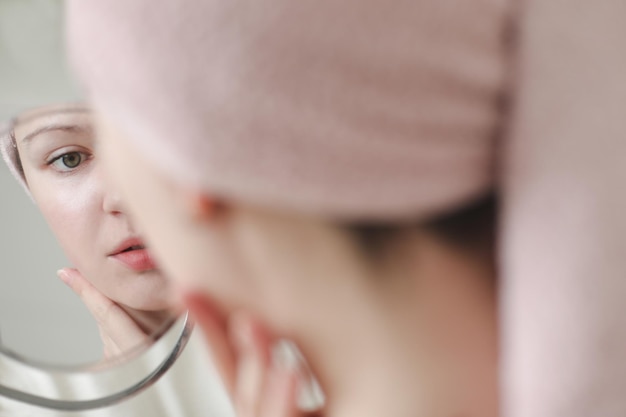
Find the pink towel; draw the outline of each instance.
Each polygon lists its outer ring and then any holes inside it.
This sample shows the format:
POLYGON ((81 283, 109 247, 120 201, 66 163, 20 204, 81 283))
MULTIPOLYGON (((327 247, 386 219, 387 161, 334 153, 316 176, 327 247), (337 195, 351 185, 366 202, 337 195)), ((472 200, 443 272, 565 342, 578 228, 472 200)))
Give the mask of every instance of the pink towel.
POLYGON ((613 0, 596 2, 581 0, 526 1, 519 25, 518 79, 510 134, 506 141, 507 158, 504 163, 503 280, 502 303, 503 311, 504 384, 506 416, 523 417, 610 417, 626 416, 626 174, 626 2, 613 0))
POLYGON ((621 190, 626 174, 626 47, 626 1, 608 1, 416 0, 389 2, 378 0, 222 1, 70 0, 68 22, 74 63, 96 106, 125 130, 145 154, 173 176, 232 199, 350 219, 418 219, 457 207, 495 188, 502 194, 504 207, 501 235, 503 417, 626 416, 626 315, 621 312, 626 296, 626 192, 621 190))
POLYGON ((4 126, 0 126, 0 154, 7 165, 11 173, 25 190, 30 197, 30 194, 23 171, 22 171, 18 153, 12 136, 10 131, 10 127, 8 124, 4 126))
POLYGON ((149 144, 141 149, 176 177, 203 186, 222 196, 338 217, 380 219, 420 217, 462 204, 487 192, 493 181, 494 141, 499 125, 506 66, 504 34, 508 3, 499 0, 426 2, 407 0, 384 6, 380 0, 306 1, 275 0, 268 4, 249 1, 168 2, 157 7, 144 1, 89 1, 70 3, 69 14, 71 40, 76 64, 97 106, 125 127, 132 137, 149 144))

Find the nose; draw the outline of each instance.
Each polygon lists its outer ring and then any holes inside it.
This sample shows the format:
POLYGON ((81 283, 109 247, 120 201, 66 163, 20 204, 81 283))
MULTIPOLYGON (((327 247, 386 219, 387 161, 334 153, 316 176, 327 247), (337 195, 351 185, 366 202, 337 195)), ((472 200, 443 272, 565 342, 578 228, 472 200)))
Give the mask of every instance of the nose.
POLYGON ((123 214, 123 211, 121 198, 117 192, 112 191, 108 190, 110 191, 105 191, 103 198, 103 209, 106 213, 115 214, 113 215, 123 214))
POLYGON ((122 199, 116 188, 112 186, 109 179, 104 174, 101 169, 98 169, 98 176, 100 190, 102 194, 102 208, 105 213, 117 215, 123 214, 124 210, 123 209, 122 199))

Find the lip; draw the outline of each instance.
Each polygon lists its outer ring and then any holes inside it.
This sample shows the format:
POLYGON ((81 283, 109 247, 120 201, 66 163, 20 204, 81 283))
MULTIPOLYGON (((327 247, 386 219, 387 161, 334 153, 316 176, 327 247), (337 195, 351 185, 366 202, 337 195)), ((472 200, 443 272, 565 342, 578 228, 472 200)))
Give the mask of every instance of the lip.
POLYGON ((121 263, 130 269, 137 272, 142 272, 156 269, 156 264, 149 252, 145 247, 143 240, 137 237, 132 237, 121 242, 108 256, 109 257, 121 263), (141 248, 131 250, 127 250, 134 246, 141 246, 141 248))
POLYGON ((145 246, 143 240, 138 237, 131 237, 124 240, 113 249, 107 256, 114 256, 119 254, 123 252, 129 248, 133 246, 145 246))

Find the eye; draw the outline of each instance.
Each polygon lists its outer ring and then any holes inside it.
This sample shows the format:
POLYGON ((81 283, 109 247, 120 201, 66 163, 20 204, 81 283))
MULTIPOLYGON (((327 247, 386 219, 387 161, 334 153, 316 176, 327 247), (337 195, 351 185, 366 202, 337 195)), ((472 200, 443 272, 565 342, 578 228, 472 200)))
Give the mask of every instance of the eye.
POLYGON ((73 170, 77 168, 87 159, 87 154, 80 152, 69 152, 55 158, 48 163, 58 170, 64 172, 68 172, 73 170))

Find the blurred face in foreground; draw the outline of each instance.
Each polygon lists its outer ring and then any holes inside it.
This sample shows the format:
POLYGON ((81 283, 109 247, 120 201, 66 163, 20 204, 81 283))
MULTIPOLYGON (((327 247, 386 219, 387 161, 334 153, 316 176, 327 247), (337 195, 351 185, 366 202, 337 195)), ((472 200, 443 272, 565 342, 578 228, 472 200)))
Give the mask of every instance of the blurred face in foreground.
MULTIPOLYGON (((497 342, 491 254, 464 253, 421 227, 407 228, 379 259, 369 259, 344 229, 321 219, 295 213, 260 208, 244 203, 215 198, 208 192, 175 182, 138 152, 120 128, 101 115, 96 123, 105 166, 164 269, 182 292, 199 294, 201 301, 194 307, 199 323, 211 341, 225 380, 240 398, 256 383, 241 382, 246 369, 246 346, 282 337, 292 339, 303 353, 326 394, 328 415, 373 415, 497 416, 497 342), (253 317, 258 326, 238 325, 241 312, 253 317), (233 357, 239 358, 239 372, 228 366, 233 357), (236 354, 222 354, 234 345, 236 354), (214 335, 223 330, 222 344, 214 335), (235 341, 223 343, 229 337, 235 341)), ((269 366, 268 354, 255 354, 262 364, 259 369, 269 366)))

